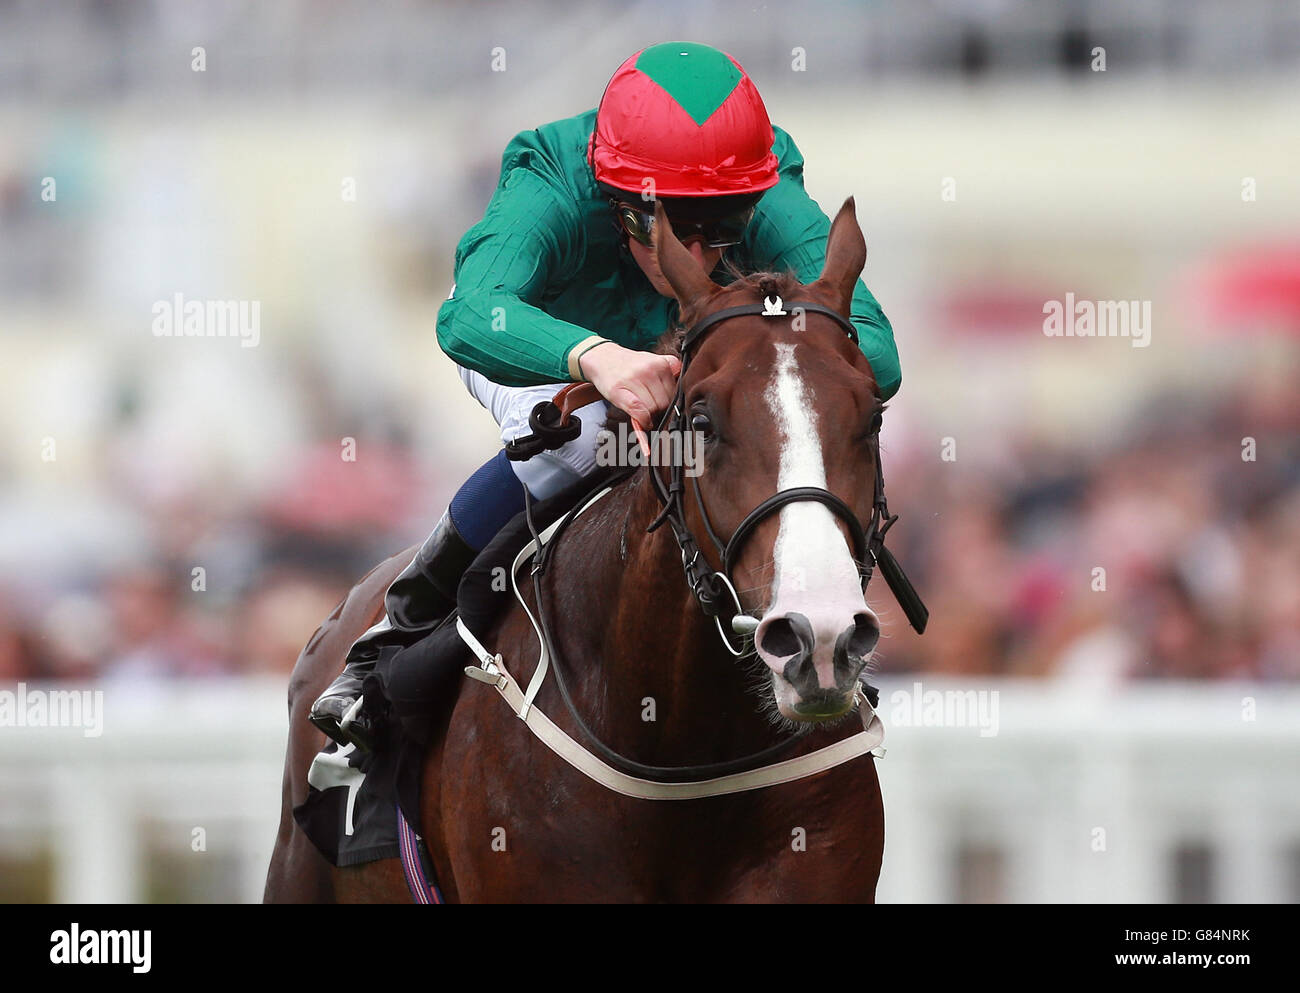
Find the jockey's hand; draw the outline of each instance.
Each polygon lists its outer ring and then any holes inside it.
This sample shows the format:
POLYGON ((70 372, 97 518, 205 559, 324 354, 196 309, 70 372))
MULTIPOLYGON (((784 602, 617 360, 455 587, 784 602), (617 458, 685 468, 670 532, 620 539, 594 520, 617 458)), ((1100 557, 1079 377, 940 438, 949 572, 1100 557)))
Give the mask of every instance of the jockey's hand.
POLYGON ((605 399, 628 414, 639 439, 648 452, 648 443, 644 434, 653 427, 655 415, 669 407, 675 395, 681 363, 678 357, 628 349, 612 341, 590 349, 579 358, 578 364, 585 378, 594 384, 605 399))

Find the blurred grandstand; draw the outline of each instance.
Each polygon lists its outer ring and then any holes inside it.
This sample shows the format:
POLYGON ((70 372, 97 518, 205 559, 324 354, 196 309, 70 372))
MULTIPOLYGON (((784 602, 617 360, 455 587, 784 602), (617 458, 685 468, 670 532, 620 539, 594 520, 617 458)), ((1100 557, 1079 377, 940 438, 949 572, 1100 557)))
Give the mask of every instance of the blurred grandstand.
MULTIPOLYGON (((871 251, 865 278, 894 324, 905 378, 883 435, 891 505, 903 518, 890 540, 932 608, 931 631, 913 636, 882 589, 884 676, 1020 677, 1114 690, 1141 681, 1300 682, 1300 134, 1293 114, 1300 73, 1300 8, 1288 3, 952 2, 794 5, 709 3, 50 3, 0 0, 0 581, 0 685, 76 680, 130 694, 158 683, 247 679, 263 693, 279 693, 300 647, 353 581, 380 558, 427 534, 458 482, 498 444, 492 419, 467 395, 432 333, 459 235, 479 216, 495 183, 499 152, 513 132, 593 106, 609 74, 632 50, 672 36, 717 43, 741 60, 805 155, 807 188, 828 212, 852 193, 871 251), (175 295, 261 301, 260 345, 152 335, 151 306, 175 295), (1045 336, 1042 306, 1065 295, 1152 303, 1152 343, 1045 336)), ((27 899, 52 892, 40 879, 13 885, 27 899)))

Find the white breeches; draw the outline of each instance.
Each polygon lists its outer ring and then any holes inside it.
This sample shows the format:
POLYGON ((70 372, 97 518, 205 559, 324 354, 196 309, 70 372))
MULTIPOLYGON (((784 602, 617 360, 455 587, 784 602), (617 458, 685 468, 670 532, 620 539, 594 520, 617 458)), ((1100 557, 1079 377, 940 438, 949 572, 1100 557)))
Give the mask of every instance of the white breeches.
MULTIPOLYGON (((579 437, 555 450, 542 453, 526 461, 510 463, 514 472, 536 499, 545 499, 595 470, 597 439, 608 413, 607 403, 600 401, 580 410, 581 432, 579 437)), ((467 389, 491 414, 500 427, 500 438, 505 443, 530 433, 529 416, 535 404, 551 398, 568 383, 557 383, 523 387, 504 386, 493 382, 477 372, 458 365, 459 374, 467 389)))

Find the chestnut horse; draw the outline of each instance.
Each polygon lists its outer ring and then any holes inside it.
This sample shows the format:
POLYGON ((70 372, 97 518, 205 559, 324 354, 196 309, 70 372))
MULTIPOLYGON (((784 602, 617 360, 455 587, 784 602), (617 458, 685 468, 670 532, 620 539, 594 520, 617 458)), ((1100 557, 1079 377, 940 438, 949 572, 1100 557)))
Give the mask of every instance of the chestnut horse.
MULTIPOLYGON (((867 252, 849 199, 834 220, 821 277, 806 286, 787 276, 753 275, 723 287, 712 282, 674 236, 660 208, 652 248, 689 328, 734 307, 694 342, 680 385, 678 414, 702 441, 703 472, 679 491, 674 526, 654 528, 669 489, 664 468, 642 469, 570 522, 550 552, 542 583, 556 667, 562 667, 573 708, 567 711, 553 679, 543 684, 535 705, 578 742, 590 740, 573 715, 614 752, 660 767, 722 763, 767 750, 804 728, 788 755, 802 755, 862 731, 854 711, 860 677, 874 650, 880 626, 862 590, 862 521, 877 527, 879 393, 869 362, 846 332, 853 292, 867 252), (696 538, 708 572, 733 579, 754 649, 737 659, 683 577, 682 529, 696 538), (771 321, 754 305, 776 291, 797 317, 771 321), (703 536, 738 534, 746 535, 725 564, 703 536), (770 497, 797 489, 802 493, 767 506, 770 497)), ((446 700, 439 737, 424 761, 420 825, 444 896, 450 902, 750 902, 873 901, 883 852, 883 807, 873 756, 865 754, 804 779, 726 795, 666 802, 623 796, 580 773, 537 740, 488 684, 463 679, 446 700)), ((381 613, 384 590, 414 553, 414 547, 379 566, 356 587, 307 645, 292 675, 283 818, 266 888, 266 900, 408 901, 397 859, 336 870, 305 840, 290 811, 305 798, 307 767, 325 739, 305 719, 310 702, 334 677, 349 646, 381 613)), ((479 636, 525 686, 538 656, 538 636, 517 603, 479 636)), ((519 587, 534 613, 538 605, 524 578, 519 587)))

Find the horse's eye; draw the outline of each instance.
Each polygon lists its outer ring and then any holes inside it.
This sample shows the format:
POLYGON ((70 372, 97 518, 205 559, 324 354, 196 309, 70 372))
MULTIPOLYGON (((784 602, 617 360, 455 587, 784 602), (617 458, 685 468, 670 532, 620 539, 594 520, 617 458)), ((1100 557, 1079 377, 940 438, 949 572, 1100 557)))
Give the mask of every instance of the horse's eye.
POLYGON ((872 436, 878 433, 882 426, 883 421, 882 412, 876 411, 873 415, 868 428, 868 436, 872 436))
POLYGON ((697 413, 692 416, 691 422, 691 426, 693 430, 706 436, 711 437, 713 433, 713 426, 711 421, 707 415, 702 413, 697 413))

